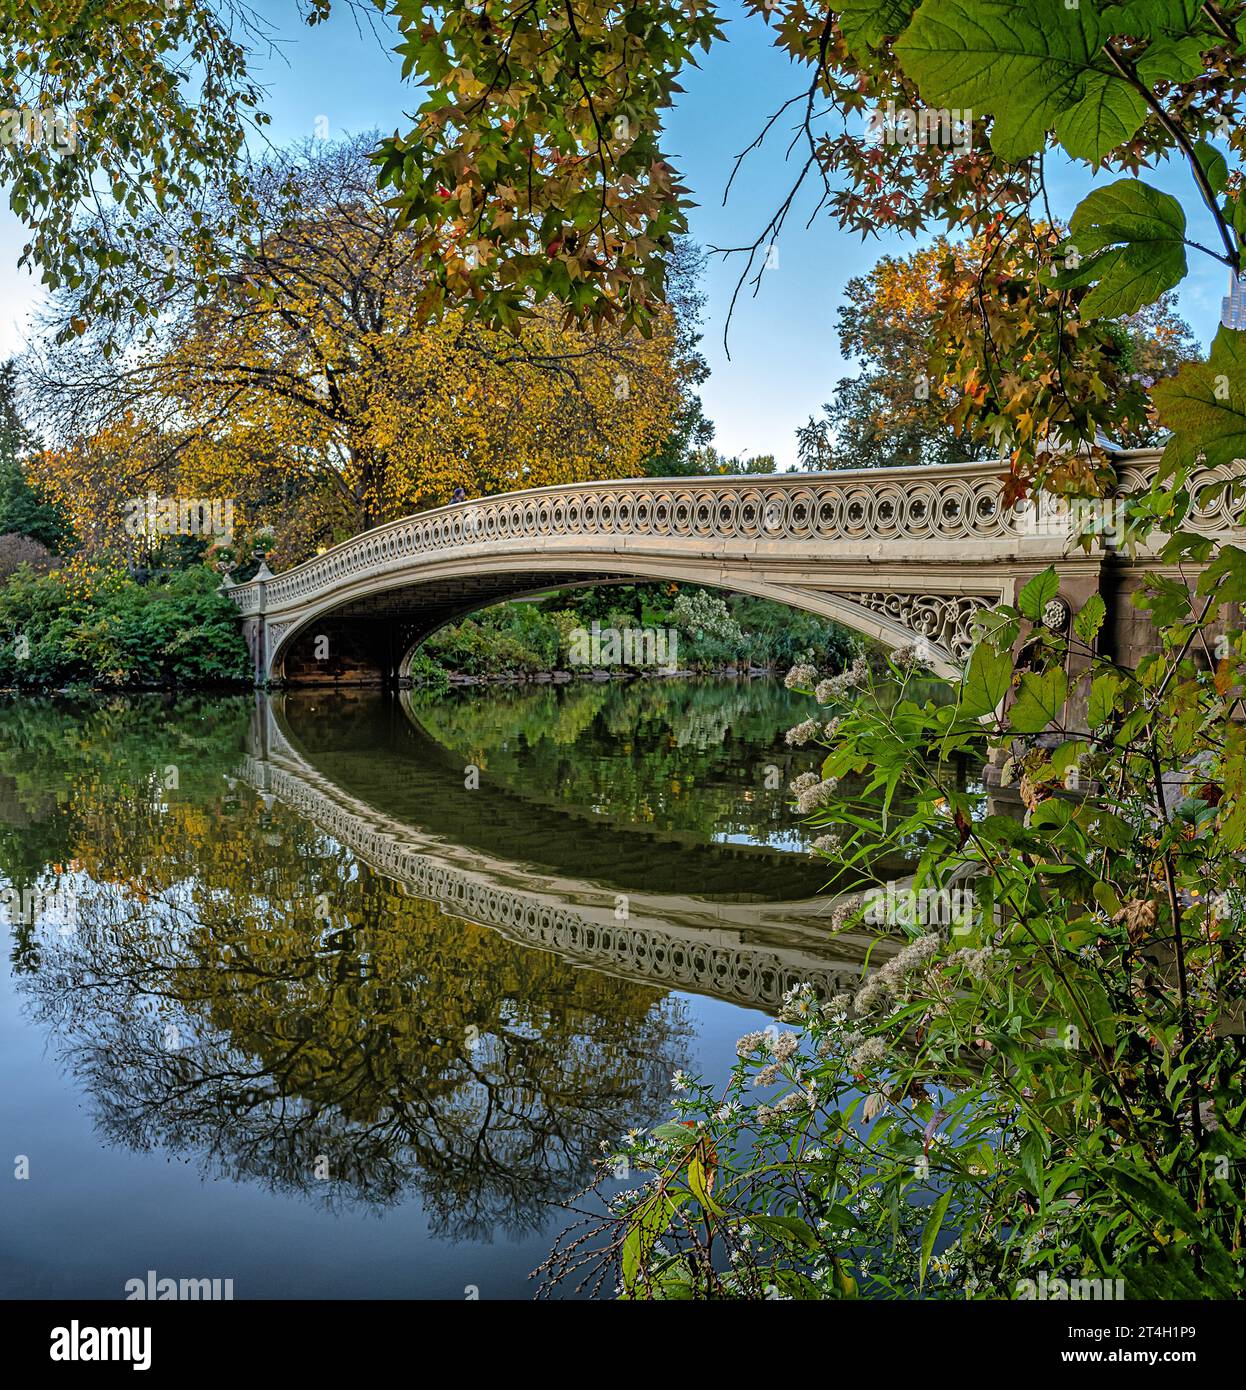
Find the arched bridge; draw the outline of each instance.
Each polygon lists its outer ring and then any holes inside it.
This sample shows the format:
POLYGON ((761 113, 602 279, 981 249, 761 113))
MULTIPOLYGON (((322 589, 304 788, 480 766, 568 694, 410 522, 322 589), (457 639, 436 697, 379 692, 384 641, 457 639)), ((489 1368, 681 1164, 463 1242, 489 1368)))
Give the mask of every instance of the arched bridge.
MULTIPOLYGON (((1124 658, 1147 646, 1146 617, 1125 602, 1148 555, 1118 554, 1109 536, 1086 552, 1073 544, 1068 513, 1045 497, 1037 506, 1003 507, 997 461, 961 465, 780 475, 626 480, 533 489, 448 506, 379 526, 277 576, 263 568, 253 580, 230 589, 241 611, 257 683, 344 680, 401 682, 418 645, 438 627, 492 603, 554 588, 661 580, 707 585, 773 600, 826 617, 895 648, 923 639, 928 665, 940 675, 955 675, 971 645, 974 620, 984 608, 1013 601, 1021 584, 1051 563, 1060 571, 1062 600, 1052 610, 1057 621, 1099 590, 1109 606, 1106 640, 1124 658)), ((1154 450, 1116 455, 1120 496, 1146 487, 1159 456, 1154 450)), ((1234 529, 1225 490, 1210 489, 1191 526, 1216 535, 1234 529)))

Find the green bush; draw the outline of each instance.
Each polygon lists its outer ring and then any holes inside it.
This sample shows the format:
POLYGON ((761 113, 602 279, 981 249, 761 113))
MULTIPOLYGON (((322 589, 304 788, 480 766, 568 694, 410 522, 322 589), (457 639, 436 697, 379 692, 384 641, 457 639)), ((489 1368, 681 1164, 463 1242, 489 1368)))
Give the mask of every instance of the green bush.
POLYGON ((527 674, 551 670, 557 665, 560 654, 560 627, 554 619, 531 604, 506 604, 487 610, 473 618, 443 628, 428 639, 423 650, 431 660, 450 671, 466 675, 527 674))
POLYGON ((205 567, 177 574, 161 584, 141 585, 114 573, 61 571, 43 577, 23 568, 0 589, 0 685, 34 688, 80 683, 116 687, 165 687, 248 681, 249 663, 234 604, 217 591, 218 577, 205 567))
MULTIPOLYGON (((1242 1298, 1246 1213, 1240 1182, 1246 1151, 1246 939, 1246 739, 1234 707, 1246 681, 1246 551, 1178 531, 1159 556, 1164 565, 1205 564, 1195 588, 1150 574, 1136 602, 1153 615, 1161 649, 1131 669, 1100 649, 1106 603, 1093 595, 1063 635, 1042 622, 1060 581, 1052 568, 1029 580, 1012 606, 996 607, 949 702, 926 699, 914 677, 917 650, 895 654, 881 683, 866 662, 819 682, 811 665, 790 672, 792 688, 811 686, 808 730, 826 758, 790 784, 796 807, 823 831, 813 846, 869 888, 827 913, 832 930, 858 927, 875 937, 861 980, 832 999, 798 984, 786 995, 780 1028, 744 1036, 727 1090, 677 1074, 672 1118, 650 1131, 634 1131, 602 1166, 607 1179, 623 1164, 644 1178, 562 1239, 544 1270, 551 1278, 612 1276, 627 1297, 966 1298, 1057 1298, 1242 1298), (1001 772, 997 792, 957 779, 958 761, 987 751, 1001 772), (912 883, 881 885, 870 867, 901 848, 917 855, 912 883), (1015 651, 1024 635, 1027 667, 1017 680, 1015 651)), ((1193 491, 1180 475, 1171 495, 1184 516, 1193 491)), ((1148 528, 1159 485, 1132 512, 1148 528)))
POLYGON ((729 596, 700 586, 650 585, 605 586, 562 594, 538 603, 505 603, 445 628, 427 640, 423 649, 432 661, 449 671, 475 676, 546 671, 570 665, 571 633, 577 628, 590 629, 595 621, 605 630, 674 628, 679 634, 679 668, 707 672, 746 665, 785 670, 799 661, 812 660, 827 670, 846 667, 862 648, 857 638, 832 622, 765 600, 729 596))

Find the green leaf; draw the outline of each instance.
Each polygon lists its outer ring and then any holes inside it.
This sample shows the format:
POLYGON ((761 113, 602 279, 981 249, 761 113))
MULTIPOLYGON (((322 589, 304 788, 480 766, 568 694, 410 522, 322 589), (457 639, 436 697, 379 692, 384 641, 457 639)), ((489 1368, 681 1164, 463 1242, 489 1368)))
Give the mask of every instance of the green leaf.
POLYGON ((1191 36, 1179 38, 1164 38, 1150 44, 1137 65, 1138 75, 1149 87, 1160 81, 1189 82, 1201 76, 1205 70, 1201 50, 1211 43, 1191 36))
POLYGON ((838 1257, 832 1257, 832 1264, 835 1288, 840 1295, 845 1298, 854 1298, 858 1296, 858 1288, 855 1278, 848 1271, 843 1260, 838 1257))
POLYGON ((867 47, 880 45, 885 38, 902 34, 920 0, 843 0, 836 8, 837 23, 849 51, 861 57, 867 47))
POLYGON ((1121 902, 1112 885, 1101 879, 1093 884, 1092 893, 1096 901, 1102 909, 1114 917, 1122 908, 1121 902))
POLYGON ((1173 376, 1157 383, 1152 393, 1161 423, 1174 433, 1165 449, 1165 466, 1193 465, 1202 454, 1208 467, 1229 465, 1246 455, 1246 333, 1221 326, 1214 339, 1207 362, 1186 364, 1173 376))
POLYGON ((951 1188, 942 1194, 933 1205, 922 1231, 919 1270, 919 1287, 923 1285, 928 1262, 941 1227, 952 1195, 951 1188))
POLYGON ((747 1224, 778 1239, 782 1243, 799 1246, 810 1251, 818 1251, 821 1247, 818 1237, 805 1222, 795 1217, 776 1215, 762 1215, 751 1213, 742 1220, 742 1224, 747 1224))
POLYGON ((1229 180, 1229 171, 1228 162, 1214 145, 1210 145, 1203 139, 1195 144, 1195 157, 1207 178, 1212 193, 1222 193, 1229 180))
POLYGON ((1009 712, 1009 722, 1013 730, 1020 733, 1037 733, 1045 729, 1058 718, 1067 699, 1068 691, 1067 680, 1062 669, 1054 667, 1041 674, 1027 673, 1022 679, 1019 693, 1009 712))
POLYGON ((1061 828, 1069 823, 1074 813, 1074 806, 1066 799, 1052 795, 1041 802, 1037 808, 1030 815, 1030 826, 1035 829, 1048 825, 1061 828))
POLYGON ((1187 268, 1184 242, 1186 229, 1184 213, 1178 200, 1135 179, 1123 179, 1089 194, 1076 208, 1071 219, 1069 238, 1061 252, 1066 268, 1053 279, 1058 288, 1094 285, 1078 307, 1082 318, 1118 318, 1153 302, 1184 278, 1187 268))
POLYGON ((1096 677, 1092 680, 1088 704, 1088 722, 1091 729, 1097 729, 1105 724, 1115 710, 1122 682, 1119 677, 1110 672, 1096 677))
POLYGON ((1106 31, 1114 35, 1126 34, 1139 38, 1158 38, 1166 35, 1186 33, 1200 12, 1202 0, 1127 0, 1127 3, 1111 7, 1104 14, 1106 31))
POLYGON ((1163 1301, 1182 1300, 1202 1302, 1210 1298, 1231 1299, 1241 1297, 1235 1280, 1222 1281, 1204 1268, 1200 1268, 1189 1249, 1169 1246, 1157 1251, 1150 1252, 1145 1259, 1123 1265, 1124 1287, 1130 1299, 1163 1301))
MULTIPOLYGON (((970 108, 994 117, 990 135, 992 149, 1004 160, 1014 163, 1041 150, 1060 119, 1089 99, 1091 105, 1072 120, 1074 143, 1082 147, 1096 126, 1106 140, 1128 127, 1131 104, 1101 92, 1099 80, 1130 90, 1102 55, 1102 24, 1096 7, 1088 3, 1069 9, 1063 0, 925 0, 894 49, 907 73, 915 81, 924 100, 934 107, 970 108)), ((1102 158, 1107 149, 1096 149, 1095 158, 1102 158)))
POLYGON ((1057 596, 1059 588, 1059 579, 1054 567, 1050 567, 1029 580, 1023 587, 1019 596, 1017 606, 1023 615, 1035 622, 1039 622, 1048 603, 1057 596))
POLYGON ((1200 594, 1209 594, 1215 591, 1220 601, 1240 604, 1246 601, 1246 553, 1239 546, 1225 545, 1200 577, 1197 586, 1200 594))
POLYGON ((633 1293, 641 1282, 643 1272, 654 1247, 665 1230, 668 1222, 668 1213, 672 1208, 672 1201, 660 1192, 656 1192, 641 1203, 633 1214, 621 1253, 622 1284, 626 1293, 633 1293))
POLYGON ((961 698, 961 712, 971 718, 992 713, 1007 694, 1011 686, 1013 664, 1010 656, 979 644, 974 652, 963 682, 961 698))
POLYGON ((1093 646, 1095 639, 1103 624, 1106 614, 1106 603, 1097 592, 1090 597, 1074 619, 1074 629, 1076 633, 1087 646, 1093 646))
POLYGON ((656 1127, 653 1131, 653 1136, 658 1139, 671 1142, 678 1142, 687 1147, 691 1147, 699 1141, 699 1136, 694 1128, 674 1122, 666 1122, 656 1127))
POLYGON ((700 1152, 693 1154, 688 1163, 687 1174, 689 1189, 705 1211, 720 1218, 723 1214, 723 1209, 712 1197, 710 1190, 712 1180, 704 1164, 700 1152))
POLYGON ((1043 1165, 1049 1151, 1049 1146, 1044 1135, 1039 1130, 1029 1130, 1020 1143, 1020 1161, 1030 1192, 1042 1203, 1046 1186, 1043 1177, 1043 1165))
POLYGON ((1084 97, 1057 118, 1054 129, 1059 142, 1072 157, 1099 163, 1113 150, 1132 139, 1145 120, 1148 109, 1145 99, 1133 88, 1113 74, 1096 71, 1087 77, 1084 97))
POLYGON ((1028 850, 1034 848, 1035 838, 1021 822, 1009 816, 994 815, 986 817, 978 826, 979 835, 993 843, 1022 848, 1028 850))
POLYGON ((1201 1224, 1196 1214, 1177 1190, 1153 1175, 1110 1167, 1105 1171, 1109 1179, 1131 1199, 1132 1203, 1189 1235, 1196 1235, 1200 1230, 1201 1224))

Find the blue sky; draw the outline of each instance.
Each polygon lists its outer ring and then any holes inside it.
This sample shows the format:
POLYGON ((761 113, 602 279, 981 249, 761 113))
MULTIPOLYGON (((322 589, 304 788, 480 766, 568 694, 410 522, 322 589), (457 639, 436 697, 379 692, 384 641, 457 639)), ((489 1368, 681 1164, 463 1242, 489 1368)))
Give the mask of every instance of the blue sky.
MULTIPOLYGON (((796 462, 794 430, 827 401, 837 379, 851 370, 838 354, 834 315, 847 279, 868 269, 881 254, 909 251, 916 243, 900 237, 862 239, 843 233, 825 213, 807 230, 808 205, 795 207, 778 245, 778 268, 767 273, 757 298, 742 293, 731 326, 728 359, 721 340, 729 301, 741 264, 712 257, 705 285, 709 297, 704 347, 713 372, 703 391, 707 412, 717 427, 716 444, 726 454, 774 453, 781 467, 796 462)), ((728 38, 682 79, 686 91, 669 117, 666 147, 698 202, 690 217, 692 236, 705 246, 745 244, 759 234, 795 172, 781 161, 788 137, 777 127, 764 150, 749 157, 724 209, 721 197, 736 154, 751 143, 772 111, 800 89, 802 77, 774 47, 763 22, 725 3, 728 38)), ((415 90, 401 82, 396 59, 345 10, 324 26, 308 30, 294 21, 292 0, 266 0, 257 7, 279 25, 280 52, 257 54, 257 71, 269 92, 270 136, 278 144, 313 136, 322 117, 333 134, 404 125, 403 112, 415 105, 415 90)), ((0 214, 0 352, 20 349, 38 286, 15 265, 25 235, 7 208, 0 214)), ((1191 252, 1191 275, 1181 290, 1180 307, 1204 345, 1214 334, 1228 278, 1223 266, 1191 252)), ((1183 169, 1143 175, 1184 202, 1192 238, 1213 245, 1212 227, 1183 169)), ((1066 217, 1091 185, 1082 173, 1065 167, 1048 170, 1053 211, 1066 217)))

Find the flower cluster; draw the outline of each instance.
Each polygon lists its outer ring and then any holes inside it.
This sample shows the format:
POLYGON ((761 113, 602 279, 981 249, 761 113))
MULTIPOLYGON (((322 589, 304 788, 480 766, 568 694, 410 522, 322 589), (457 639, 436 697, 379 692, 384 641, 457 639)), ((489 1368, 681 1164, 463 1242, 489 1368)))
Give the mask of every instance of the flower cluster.
POLYGON ((868 979, 853 1000, 853 1010, 860 1017, 886 1009, 909 988, 912 976, 921 971, 937 956, 943 945, 942 937, 936 931, 919 937, 904 948, 868 979))
POLYGON ((816 667, 803 663, 792 667, 787 673, 784 680, 784 684, 787 689, 803 690, 810 688, 817 679, 818 673, 816 667))
POLYGON ((808 772, 800 775, 790 783, 790 788, 796 799, 796 808, 801 815, 808 815, 829 803, 838 785, 838 778, 823 779, 816 773, 808 772))
POLYGON ((848 670, 819 682, 814 690, 814 696, 819 704, 826 705, 841 701, 864 683, 869 674, 869 667, 864 658, 858 656, 848 670))

